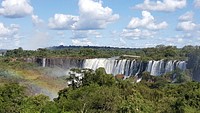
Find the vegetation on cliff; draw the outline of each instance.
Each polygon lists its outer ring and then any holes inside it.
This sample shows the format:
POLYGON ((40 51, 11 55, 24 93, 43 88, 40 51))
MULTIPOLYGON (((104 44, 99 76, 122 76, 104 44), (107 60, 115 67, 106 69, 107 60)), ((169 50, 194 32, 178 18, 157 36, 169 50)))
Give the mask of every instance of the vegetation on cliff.
POLYGON ((178 59, 182 60, 184 59, 185 60, 187 56, 190 52, 190 50, 195 48, 196 47, 186 46, 184 47, 180 49, 181 48, 177 48, 174 46, 170 46, 158 45, 158 46, 150 48, 140 48, 136 49, 128 48, 118 48, 98 47, 68 47, 56 49, 54 49, 40 48, 35 51, 29 50, 24 50, 21 48, 16 49, 12 50, 8 50, 5 56, 8 57, 53 57, 66 57, 83 58, 81 57, 90 58, 107 58, 115 56, 129 55, 138 56, 143 60, 151 60, 170 59, 174 59, 178 60, 178 59))
POLYGON ((104 49, 92 48, 70 49, 72 48, 57 50, 39 49, 36 51, 23 50, 22 48, 8 51, 5 56, 0 58, 0 112, 3 113, 81 113, 93 113, 97 112, 118 113, 173 113, 198 113, 200 110, 200 83, 191 81, 191 76, 198 72, 199 67, 200 51, 198 47, 187 46, 180 49, 170 46, 157 46, 156 48, 134 49, 128 49, 125 51, 114 49, 104 51, 104 49), (30 95, 29 85, 21 83, 29 83, 34 84, 34 82, 53 88, 56 85, 62 83, 60 82, 56 83, 48 77, 41 75, 44 70, 42 72, 35 64, 22 62, 21 60, 15 58, 34 57, 63 57, 67 56, 74 57, 104 57, 119 56, 125 54, 141 56, 142 60, 159 59, 188 59, 188 68, 185 72, 177 70, 158 77, 150 76, 148 72, 145 72, 140 75, 143 78, 141 82, 136 83, 136 78, 131 78, 124 80, 114 78, 112 75, 106 73, 104 69, 100 68, 95 71, 91 70, 85 70, 73 69, 78 73, 84 73, 84 77, 81 79, 77 79, 73 77, 65 79, 67 80, 71 79, 73 84, 59 91, 57 98, 50 100, 50 97, 43 95, 30 95), (176 80, 173 79, 174 74, 176 74, 176 80), (12 75, 17 73, 17 77, 12 75), (74 79, 78 80, 79 85, 74 79), (43 84, 48 82, 49 84, 43 84), (49 86, 50 82, 52 85, 49 86))

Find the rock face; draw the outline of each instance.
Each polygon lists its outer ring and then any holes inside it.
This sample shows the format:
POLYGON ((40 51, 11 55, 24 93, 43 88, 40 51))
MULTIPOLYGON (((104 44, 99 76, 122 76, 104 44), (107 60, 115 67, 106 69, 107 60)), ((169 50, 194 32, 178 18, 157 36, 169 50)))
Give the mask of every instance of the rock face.
POLYGON ((79 59, 67 58, 38 58, 36 61, 40 66, 45 67, 49 67, 53 68, 55 67, 59 67, 63 69, 79 68, 80 68, 84 67, 82 66, 84 61, 83 59, 79 59))
POLYGON ((193 80, 198 81, 200 82, 200 64, 199 66, 200 62, 200 58, 196 55, 190 55, 187 63, 187 69, 191 69, 192 72, 192 76, 193 80))
POLYGON ((146 62, 135 60, 124 59, 108 58, 101 58, 85 59, 65 58, 39 58, 35 61, 41 66, 46 67, 59 67, 63 69, 80 68, 86 68, 95 70, 100 67, 106 68, 105 69, 108 74, 118 75, 116 74, 122 74, 126 76, 127 77, 131 76, 135 76, 145 71, 150 72, 151 75, 155 76, 159 76, 168 72, 170 72, 178 68, 182 70, 185 70, 186 68, 186 62, 184 61, 169 60, 169 61, 160 60, 156 61, 153 60, 146 62))
POLYGON ((199 81, 200 83, 200 70, 198 69, 199 70, 194 70, 193 73, 193 80, 199 81))

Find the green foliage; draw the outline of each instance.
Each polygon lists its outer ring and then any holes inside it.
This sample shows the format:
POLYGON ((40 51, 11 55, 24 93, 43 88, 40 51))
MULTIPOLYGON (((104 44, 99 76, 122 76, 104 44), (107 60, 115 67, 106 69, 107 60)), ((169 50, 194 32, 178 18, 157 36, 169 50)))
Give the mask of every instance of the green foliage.
POLYGON ((177 85, 179 86, 174 87, 170 87, 166 90, 168 90, 167 93, 169 93, 173 92, 173 95, 172 96, 176 97, 176 99, 175 103, 172 104, 172 107, 174 111, 184 113, 193 113, 193 112, 197 113, 200 109, 199 105, 200 103, 200 96, 199 98, 200 92, 200 83, 192 82, 188 82, 188 83, 177 85), (177 89, 174 89, 175 88, 177 89))
POLYGON ((18 113, 20 110, 20 106, 22 102, 25 97, 24 90, 24 88, 15 83, 10 83, 12 84, 6 84, 0 87, 0 112, 3 113, 18 113))
POLYGON ((95 72, 89 71, 85 71, 84 73, 84 77, 82 81, 83 85, 83 86, 88 85, 94 83, 95 83, 101 86, 105 85, 106 86, 111 86, 115 83, 115 79, 114 79, 113 75, 109 74, 106 74, 106 72, 104 68, 98 68, 95 72))
POLYGON ((49 97, 42 95, 30 96, 28 97, 25 93, 25 88, 16 83, 8 83, 10 84, 6 84, 0 85, 0 113, 42 113, 40 112, 47 113, 58 113, 60 112, 55 102, 51 102, 49 99, 49 97))
POLYGON ((200 83, 194 82, 189 82, 185 81, 184 83, 174 84, 169 83, 166 75, 161 77, 157 77, 149 76, 149 73, 145 72, 143 75, 144 80, 139 83, 132 83, 132 79, 122 80, 115 80, 111 75, 107 74, 103 68, 100 68, 95 71, 89 70, 74 70, 78 72, 82 72, 87 75, 83 80, 83 84, 78 87, 74 88, 70 87, 62 90, 57 94, 59 94, 58 98, 55 98, 54 101, 50 101, 48 97, 43 95, 30 96, 26 96, 24 87, 20 86, 19 84, 13 83, 8 84, 0 85, 0 112, 5 113, 19 113, 17 112, 26 113, 75 113, 79 112, 84 113, 102 113, 100 112, 109 113, 173 113, 175 112, 180 113, 197 113, 200 109, 200 83))
POLYGON ((151 59, 156 60, 165 59, 169 59, 184 60, 186 58, 186 54, 189 52, 187 51, 182 52, 182 50, 177 48, 174 46, 169 46, 159 45, 154 48, 144 48, 143 51, 145 52, 145 56, 141 59, 147 60, 151 59))
POLYGON ((191 81, 192 79, 188 72, 187 71, 183 71, 179 69, 176 69, 173 73, 173 75, 177 76, 176 77, 176 81, 174 82, 178 83, 182 83, 191 81))
POLYGON ((159 45, 153 48, 134 49, 126 48, 108 48, 100 47, 102 48, 94 47, 68 47, 68 48, 52 50, 44 48, 40 48, 35 51, 28 50, 24 50, 21 48, 16 49, 12 50, 8 50, 5 56, 8 57, 32 57, 64 57, 89 58, 106 58, 116 56, 128 55, 132 55, 141 56, 141 59, 144 61, 151 60, 151 59, 155 60, 166 59, 185 60, 187 56, 191 51, 189 50, 194 50, 194 47, 187 46, 181 49, 177 48, 174 46, 169 46, 159 45))
POLYGON ((42 95, 38 95, 36 96, 32 96, 25 99, 24 99, 22 103, 20 112, 23 113, 32 113, 30 112, 34 113, 38 113, 42 112, 42 111, 44 107, 48 102, 49 101, 49 97, 42 95))
MULTIPOLYGON (((200 49, 195 47, 187 46, 181 49, 171 46, 166 46, 160 45, 154 48, 136 49, 114 49, 80 48, 70 48, 59 50, 39 49, 36 51, 30 51, 20 48, 8 51, 5 57, 0 58, 0 76, 3 77, 9 75, 6 68, 13 68, 17 69, 20 68, 27 69, 35 67, 31 64, 24 63, 19 60, 31 56, 40 57, 82 57, 86 58, 99 57, 107 57, 118 56, 126 54, 141 56, 141 60, 145 61, 153 59, 155 60, 164 59, 177 59, 175 60, 185 59, 188 55, 188 65, 190 70, 184 72, 177 69, 177 70, 158 77, 152 76, 147 72, 142 73, 141 77, 144 79, 139 83, 133 83, 131 79, 125 80, 115 80, 113 76, 106 73, 104 68, 100 68, 95 71, 91 70, 87 70, 73 69, 75 72, 84 74, 84 78, 78 81, 82 84, 75 84, 74 87, 69 87, 62 90, 58 93, 60 95, 54 101, 50 101, 48 97, 43 95, 29 96, 25 95, 24 88, 18 84, 9 83, 11 84, 0 85, 0 113, 16 113, 20 112, 25 113, 33 113, 31 112, 40 113, 75 113, 79 112, 86 113, 99 113, 103 112, 114 113, 172 113, 176 112, 179 113, 198 113, 200 110, 200 83, 195 82, 191 82, 190 72, 194 75, 199 73, 200 53, 200 49), (173 74, 176 78, 176 82, 172 83, 173 74)), ((77 80, 74 75, 70 80, 77 80)))
POLYGON ((187 68, 190 69, 190 70, 192 74, 192 78, 198 81, 200 81, 199 72, 200 74, 200 48, 199 47, 195 47, 191 48, 191 47, 187 50, 191 50, 190 51, 188 55, 188 59, 187 68))

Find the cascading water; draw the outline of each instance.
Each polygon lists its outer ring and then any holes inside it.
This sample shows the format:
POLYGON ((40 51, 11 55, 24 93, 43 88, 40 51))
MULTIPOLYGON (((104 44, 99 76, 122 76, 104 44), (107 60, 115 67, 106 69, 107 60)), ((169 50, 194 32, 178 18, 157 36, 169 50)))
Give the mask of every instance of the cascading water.
POLYGON ((134 60, 120 59, 121 60, 110 58, 97 58, 93 59, 87 59, 84 61, 83 68, 86 68, 95 70, 100 67, 103 67, 108 74, 114 74, 112 75, 122 74, 126 76, 127 76, 136 75, 134 74, 141 72, 139 71, 143 69, 139 69, 143 67, 139 65, 141 64, 140 63, 134 60))
POLYGON ((178 61, 176 67, 177 67, 182 70, 185 70, 186 68, 186 62, 184 61, 178 61))
POLYGON ((45 67, 46 65, 46 58, 43 58, 42 61, 42 67, 45 67))
POLYGON ((174 69, 174 63, 177 61, 169 61, 167 63, 166 62, 165 73, 172 72, 174 69))
POLYGON ((164 60, 161 60, 157 61, 150 61, 149 60, 148 65, 146 69, 147 72, 150 72, 150 75, 157 76, 170 72, 174 71, 177 67, 178 68, 182 70, 185 70, 186 68, 186 62, 184 61, 175 61, 177 60, 171 61, 173 60, 168 61, 165 63, 164 64, 164 60))
POLYGON ((150 61, 148 65, 149 66, 151 66, 147 68, 149 72, 150 72, 150 75, 158 76, 162 74, 163 69, 164 65, 164 61, 162 60, 158 61, 150 61), (149 71, 149 70, 150 70, 151 71, 149 71))
POLYGON ((100 67, 101 67, 105 68, 106 72, 110 74, 114 71, 113 70, 114 65, 113 67, 115 60, 111 59, 100 58, 96 58, 94 59, 86 59, 83 64, 83 68, 91 69, 95 70, 100 67))
POLYGON ((148 61, 147 66, 144 62, 140 61, 127 59, 109 58, 100 58, 86 59, 82 59, 62 58, 50 58, 52 59, 46 58, 44 58, 40 60, 39 61, 42 67, 59 67, 63 69, 68 70, 72 68, 86 68, 95 70, 101 67, 103 67, 108 74, 114 74, 112 75, 122 74, 126 76, 127 77, 132 76, 136 76, 144 71, 146 71, 143 69, 146 69, 147 72, 150 72, 150 75, 157 76, 159 76, 166 73, 171 72, 176 69, 178 68, 182 70, 185 70, 186 68, 186 62, 184 61, 175 61, 177 60, 171 61, 173 60, 165 61, 164 60, 154 61, 155 60, 148 61))
POLYGON ((153 61, 152 60, 148 62, 147 69, 146 70, 147 72, 151 72, 153 61))

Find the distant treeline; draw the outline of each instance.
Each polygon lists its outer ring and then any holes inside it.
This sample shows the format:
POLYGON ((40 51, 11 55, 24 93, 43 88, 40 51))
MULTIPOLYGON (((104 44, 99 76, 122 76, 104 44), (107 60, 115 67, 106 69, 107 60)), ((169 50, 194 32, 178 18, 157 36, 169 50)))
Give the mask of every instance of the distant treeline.
POLYGON ((124 48, 116 47, 102 46, 75 46, 69 45, 71 46, 65 46, 62 45, 58 46, 48 47, 48 49, 56 50, 63 49, 71 49, 69 48, 73 49, 77 48, 77 49, 81 48, 85 48, 98 49, 122 49, 120 50, 127 49, 133 49, 131 50, 141 49, 139 48, 124 48))
POLYGON ((200 48, 197 46, 186 46, 182 48, 178 48, 175 46, 171 46, 157 45, 159 46, 148 48, 123 48, 107 47, 87 46, 58 46, 46 48, 40 48, 36 50, 22 50, 24 49, 20 47, 20 48, 12 50, 7 50, 5 57, 66 57, 85 58, 105 58, 117 56, 128 55, 133 55, 140 56, 142 60, 149 60, 153 59, 154 60, 167 59, 186 60, 189 55, 192 52, 200 48))

